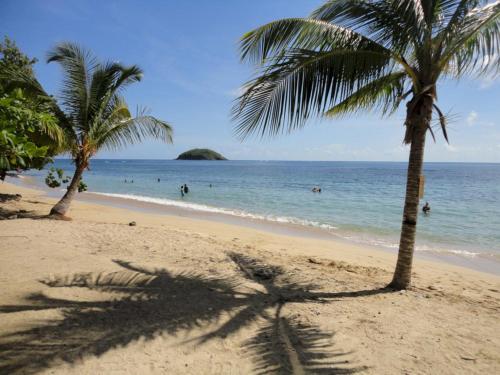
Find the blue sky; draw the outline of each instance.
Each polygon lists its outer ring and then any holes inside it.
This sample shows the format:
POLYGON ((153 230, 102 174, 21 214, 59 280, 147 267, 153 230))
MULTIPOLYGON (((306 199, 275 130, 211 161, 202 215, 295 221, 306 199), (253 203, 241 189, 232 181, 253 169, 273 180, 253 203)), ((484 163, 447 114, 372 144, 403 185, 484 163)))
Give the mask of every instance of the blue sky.
MULTIPOLYGON (((307 127, 289 135, 264 140, 251 139, 242 143, 234 137, 229 112, 239 86, 251 77, 252 67, 239 62, 237 50, 238 38, 247 31, 274 19, 308 15, 321 1, 314 0, 261 0, 121 1, 1 0, 0 5, 0 31, 14 40, 25 53, 41 60, 36 66, 37 75, 48 92, 56 94, 61 81, 58 65, 44 63, 47 50, 59 41, 74 41, 92 50, 99 58, 140 65, 145 72, 143 81, 127 90, 126 97, 132 109, 138 104, 150 108, 153 114, 172 123, 175 129, 174 146, 151 141, 116 152, 100 152, 99 158, 134 158, 171 159, 181 152, 194 147, 207 147, 215 149, 231 159, 300 160, 407 160, 408 149, 402 145, 404 112, 400 111, 388 119, 381 119, 376 113, 359 115, 341 120, 311 120, 307 127)), ((500 80, 484 79, 442 83, 439 88, 439 106, 454 117, 449 130, 451 144, 447 145, 439 133, 436 144, 428 137, 426 161, 469 161, 500 162, 500 80)))

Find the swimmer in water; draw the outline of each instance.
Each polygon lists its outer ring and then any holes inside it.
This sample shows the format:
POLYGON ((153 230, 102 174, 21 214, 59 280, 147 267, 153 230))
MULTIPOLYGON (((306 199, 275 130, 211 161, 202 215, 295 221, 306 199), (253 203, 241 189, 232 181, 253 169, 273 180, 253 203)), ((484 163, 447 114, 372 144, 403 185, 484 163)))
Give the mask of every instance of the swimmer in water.
POLYGON ((428 214, 429 213, 431 209, 429 204, 430 203, 426 202, 422 209, 422 212, 423 210, 424 214, 428 214))

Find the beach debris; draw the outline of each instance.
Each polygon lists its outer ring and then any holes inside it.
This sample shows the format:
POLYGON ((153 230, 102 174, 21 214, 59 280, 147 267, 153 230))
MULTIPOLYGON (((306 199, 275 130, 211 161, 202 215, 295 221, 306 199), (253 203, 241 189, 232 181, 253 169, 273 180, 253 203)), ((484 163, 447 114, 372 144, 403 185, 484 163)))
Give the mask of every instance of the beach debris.
POLYGON ((468 361, 476 361, 476 358, 463 356, 460 356, 461 359, 468 361))
POLYGON ((131 223, 130 221, 128 225, 131 226, 136 226, 137 225, 135 221, 131 221, 131 223))
POLYGON ((277 266, 270 266, 262 263, 257 260, 250 257, 244 256, 234 253, 229 253, 229 258, 239 266, 240 270, 244 273, 250 278, 256 281, 259 280, 263 281, 267 281, 275 279, 279 275, 283 274, 283 270, 277 266))
POLYGON ((311 258, 308 258, 309 263, 321 265, 324 263, 315 260, 311 258))

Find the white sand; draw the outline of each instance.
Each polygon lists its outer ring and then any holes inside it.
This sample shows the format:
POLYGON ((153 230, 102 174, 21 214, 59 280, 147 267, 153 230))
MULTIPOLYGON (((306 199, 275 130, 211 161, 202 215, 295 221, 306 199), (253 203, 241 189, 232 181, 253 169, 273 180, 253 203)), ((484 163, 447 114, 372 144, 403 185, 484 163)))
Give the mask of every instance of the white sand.
POLYGON ((350 373, 358 370, 368 374, 500 374, 500 277, 445 264, 416 260, 413 290, 389 293, 378 290, 389 282, 396 258, 391 254, 342 243, 276 235, 238 226, 171 216, 163 216, 76 202, 70 212, 71 222, 37 219, 47 213, 54 202, 40 192, 4 183, 0 187, 0 194, 22 193, 23 199, 0 202, 3 217, 27 209, 26 218, 0 221, 0 373, 101 374, 124 373, 242 374, 253 373, 350 373), (136 221, 138 226, 128 226, 129 221, 136 221))

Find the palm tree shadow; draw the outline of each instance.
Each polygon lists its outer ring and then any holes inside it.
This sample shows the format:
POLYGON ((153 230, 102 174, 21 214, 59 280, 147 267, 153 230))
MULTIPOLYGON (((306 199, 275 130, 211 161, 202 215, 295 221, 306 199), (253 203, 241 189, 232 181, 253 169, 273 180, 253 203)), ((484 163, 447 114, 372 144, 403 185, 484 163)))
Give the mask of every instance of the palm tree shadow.
POLYGON ((252 309, 245 309, 215 331, 200 338, 201 342, 216 336, 224 337, 240 328, 242 322, 254 321, 259 318, 264 321, 255 336, 246 341, 244 345, 251 357, 257 374, 281 373, 352 374, 367 369, 366 366, 349 366, 350 361, 346 358, 350 353, 336 350, 332 350, 333 333, 323 331, 319 327, 307 322, 303 322, 293 317, 283 316, 282 312, 287 303, 325 303, 337 298, 362 296, 390 292, 386 289, 379 289, 366 291, 331 293, 317 292, 319 286, 314 284, 297 282, 290 278, 285 270, 281 267, 268 265, 255 258, 235 253, 229 253, 229 256, 242 272, 246 278, 261 285, 265 291, 252 296, 258 299, 250 304, 252 309), (268 310, 273 310, 275 314, 270 314, 268 310))
POLYGON ((227 311, 237 308, 242 302, 238 296, 235 283, 228 279, 214 279, 194 273, 171 274, 165 270, 149 270, 134 266, 126 262, 116 261, 125 271, 102 274, 80 274, 63 278, 41 281, 52 287, 83 287, 116 294, 122 298, 103 301, 74 301, 63 299, 50 298, 42 294, 28 295, 26 304, 15 306, 0 306, 0 313, 35 310, 62 309, 63 319, 38 327, 0 337, 0 373, 33 373, 63 363, 74 363, 88 356, 99 356, 112 349, 126 346, 130 343, 139 339, 150 340, 163 333, 172 334, 182 330, 191 330, 202 325, 215 322, 227 311))
MULTIPOLYGON (((125 346, 140 339, 150 340, 162 334, 174 334, 182 330, 189 332, 197 328, 207 328, 216 323, 218 328, 196 339, 200 345, 214 338, 226 337, 257 321, 265 321, 254 336, 244 344, 252 359, 257 373, 294 372, 300 368, 303 372, 326 373, 354 373, 366 367, 345 367, 346 361, 341 359, 351 353, 333 352, 327 342, 333 335, 282 314, 283 307, 290 302, 326 302, 335 298, 354 297, 364 294, 330 293, 314 292, 316 286, 289 281, 283 269, 264 264, 258 260, 232 253, 228 256, 236 263, 246 278, 262 286, 260 291, 244 287, 234 278, 209 277, 196 273, 171 274, 164 269, 148 269, 123 261, 114 261, 123 269, 117 272, 96 274, 87 273, 49 279, 40 281, 51 287, 78 287, 110 293, 117 297, 101 301, 78 301, 48 297, 40 293, 27 296, 25 305, 0 306, 0 313, 57 309, 62 312, 63 318, 44 325, 5 335, 0 337, 0 373, 32 373, 64 363, 74 363, 89 356, 99 356, 110 350, 125 346)), ((379 293, 385 290, 379 290, 367 293, 379 293)))

